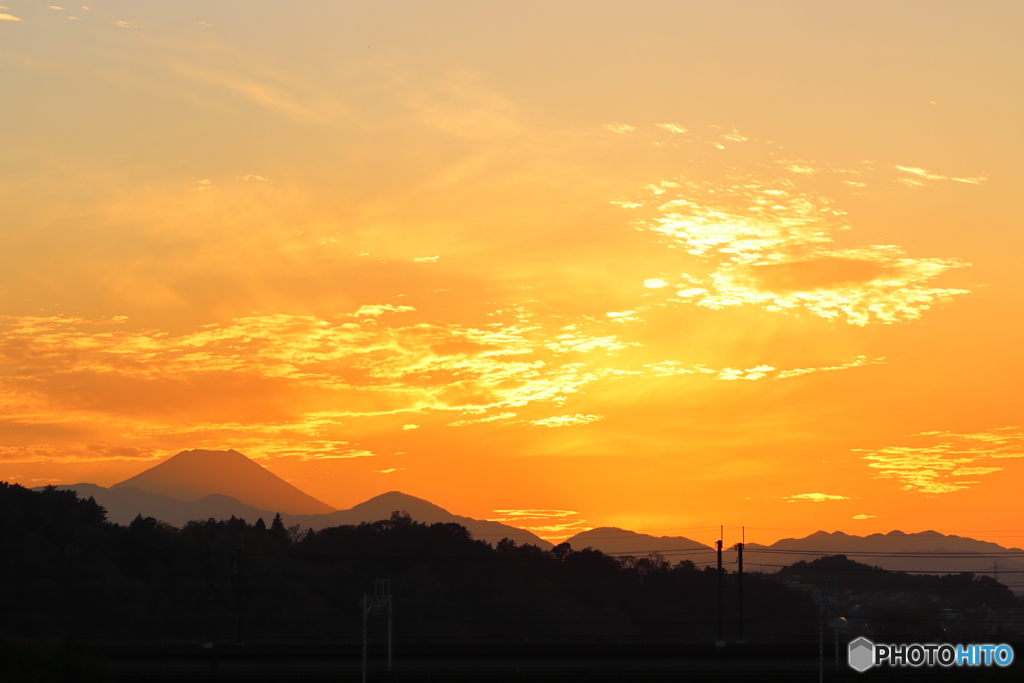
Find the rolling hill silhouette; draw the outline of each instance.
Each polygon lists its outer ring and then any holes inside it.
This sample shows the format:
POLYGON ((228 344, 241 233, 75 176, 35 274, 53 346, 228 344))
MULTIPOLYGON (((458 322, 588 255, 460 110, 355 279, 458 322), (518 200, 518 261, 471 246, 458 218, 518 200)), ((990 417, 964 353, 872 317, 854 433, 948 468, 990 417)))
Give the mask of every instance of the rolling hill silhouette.
POLYGON ((329 526, 349 525, 389 518, 393 511, 405 511, 416 521, 426 523, 455 523, 466 527, 472 534, 474 538, 495 544, 504 538, 509 538, 521 545, 529 543, 544 549, 550 549, 553 545, 527 530, 496 522, 455 515, 429 501, 396 491, 392 491, 377 496, 346 510, 341 510, 321 515, 292 515, 285 518, 287 523, 297 523, 305 527, 317 529, 329 526))
POLYGON ((579 533, 566 541, 576 550, 591 547, 607 554, 643 557, 655 552, 659 553, 674 564, 682 560, 688 559, 699 565, 715 562, 714 549, 698 542, 684 537, 658 537, 613 527, 600 527, 579 533))
POLYGON ((884 534, 876 533, 861 537, 840 532, 817 531, 801 539, 782 539, 768 546, 749 542, 746 547, 745 563, 753 569, 760 565, 771 571, 782 565, 789 565, 798 561, 810 561, 825 554, 844 554, 857 561, 867 564, 880 566, 890 571, 941 573, 969 572, 994 576, 1001 571, 1018 575, 1024 571, 1024 551, 1019 548, 1006 548, 995 543, 931 531, 909 533, 896 530, 884 534))
POLYGON ((323 514, 331 512, 335 509, 308 495, 237 451, 213 451, 196 449, 182 452, 133 477, 113 485, 112 489, 132 487, 174 499, 191 502, 212 494, 228 496, 259 509, 292 514, 323 514))
MULTIPOLYGON (((1024 592, 1018 581, 1007 580, 1007 576, 1017 576, 1024 572, 1024 549, 1006 548, 994 543, 931 531, 912 533, 892 531, 885 534, 877 533, 862 537, 839 532, 817 531, 803 538, 782 539, 770 545, 748 543, 745 547, 744 563, 746 570, 774 572, 780 568, 801 561, 811 561, 826 555, 844 554, 857 561, 888 570, 942 574, 968 572, 993 576, 1003 572, 1002 578, 1018 593, 1024 592)), ((717 560, 714 548, 683 537, 658 537, 621 529, 604 527, 581 533, 567 540, 577 550, 590 546, 607 554, 643 556, 656 551, 673 563, 688 559, 698 565, 713 566, 717 560)), ((736 569, 737 554, 731 541, 723 552, 723 564, 730 572, 736 569)))
MULTIPOLYGON (((61 490, 75 490, 80 498, 92 498, 107 510, 107 521, 128 526, 136 516, 151 517, 178 527, 184 526, 188 521, 213 519, 222 520, 234 516, 252 523, 261 517, 269 524, 275 513, 248 505, 232 497, 219 494, 210 494, 194 501, 185 501, 133 487, 106 488, 90 483, 57 486, 61 490)), ((37 487, 33 490, 40 490, 44 487, 37 487)))
MULTIPOLYGON (((191 520, 226 519, 234 516, 252 523, 261 517, 267 524, 279 510, 258 508, 244 503, 233 497, 216 493, 206 495, 198 499, 187 501, 125 485, 108 488, 89 483, 56 486, 60 490, 75 490, 81 499, 91 497, 107 510, 107 518, 111 522, 127 526, 136 516, 151 517, 180 528, 191 520)), ((416 521, 429 524, 438 523, 455 523, 466 527, 476 539, 496 544, 504 538, 510 538, 520 545, 529 543, 544 549, 550 549, 552 544, 526 530, 495 522, 456 515, 426 500, 396 491, 374 497, 347 510, 335 511, 327 514, 295 515, 282 512, 282 519, 287 526, 297 524, 304 528, 317 530, 328 527, 374 522, 390 518, 393 511, 406 512, 416 521)))
MULTIPOLYGON (((315 529, 389 519, 393 511, 405 511, 416 521, 426 523, 455 523, 466 527, 475 538, 495 544, 505 538, 550 549, 553 545, 527 530, 500 523, 456 515, 426 500, 396 491, 381 494, 347 510, 336 510, 287 483, 237 451, 188 450, 108 489, 88 483, 57 487, 77 490, 81 497, 92 496, 107 509, 110 521, 127 525, 138 513, 180 526, 191 520, 225 519, 233 515, 253 523, 260 516, 267 522, 279 511, 286 524, 315 529)), ((930 531, 909 534, 898 531, 860 536, 819 531, 799 539, 783 539, 767 546, 754 543, 746 544, 745 565, 748 570, 762 569, 771 572, 781 567, 827 555, 846 554, 853 559, 890 570, 936 573, 1019 574, 1024 572, 1024 551, 988 542, 930 531)), ((656 536, 610 527, 602 527, 579 533, 567 540, 574 549, 593 548, 609 554, 643 556, 657 551, 672 563, 687 559, 702 567, 716 562, 714 548, 684 537, 656 536)), ((731 541, 722 557, 728 569, 734 569, 736 557, 731 541)))

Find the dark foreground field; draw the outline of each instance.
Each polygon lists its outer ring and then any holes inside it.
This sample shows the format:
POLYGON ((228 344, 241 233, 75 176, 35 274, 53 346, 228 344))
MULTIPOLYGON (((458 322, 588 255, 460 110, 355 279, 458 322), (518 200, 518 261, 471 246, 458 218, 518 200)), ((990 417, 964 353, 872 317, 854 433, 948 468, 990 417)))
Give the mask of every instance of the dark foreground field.
POLYGON ((140 515, 128 527, 108 523, 102 507, 69 491, 32 491, 0 483, 0 681, 361 681, 363 629, 368 636, 368 680, 521 681, 787 680, 1014 680, 1021 668, 874 670, 859 675, 845 666, 845 643, 859 632, 879 642, 1011 643, 1023 653, 1020 601, 1004 584, 974 575, 919 576, 888 572, 837 556, 781 568, 775 573, 735 573, 658 556, 616 557, 563 544, 548 551, 506 539, 491 547, 457 524, 421 524, 398 511, 380 522, 307 531, 285 529, 279 519, 251 524, 241 519, 193 521, 179 529, 140 515), (392 671, 386 669, 389 623, 395 648, 392 671), (823 636, 824 665, 819 673, 819 638, 823 636), (719 651, 715 640, 731 643, 719 651))
MULTIPOLYGON (((923 681, 1020 681, 1022 668, 1018 661, 1009 667, 873 669, 861 674, 848 668, 843 650, 837 663, 833 648, 825 647, 820 668, 817 645, 730 644, 724 648, 663 643, 635 646, 522 644, 517 647, 485 647, 454 644, 396 652, 389 672, 383 643, 374 643, 368 652, 366 680, 376 682, 398 681, 497 682, 538 681, 580 682, 647 681, 923 681)), ((316 681, 361 682, 363 676, 360 642, 334 644, 322 643, 251 642, 215 643, 209 648, 200 643, 110 643, 66 641, 46 646, 25 644, 12 650, 8 641, 4 654, 4 681, 82 681, 237 682, 316 681)), ((1016 652, 1024 651, 1023 643, 1014 643, 1016 652)))

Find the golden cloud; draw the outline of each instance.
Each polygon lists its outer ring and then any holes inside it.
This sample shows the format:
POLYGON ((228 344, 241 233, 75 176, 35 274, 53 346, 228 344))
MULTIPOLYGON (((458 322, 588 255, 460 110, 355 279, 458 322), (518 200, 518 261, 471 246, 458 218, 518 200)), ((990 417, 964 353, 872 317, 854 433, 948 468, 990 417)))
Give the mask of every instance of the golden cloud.
MULTIPOLYGON (((577 327, 552 343, 539 326, 497 322, 479 326, 418 322, 382 315, 413 311, 412 307, 375 305, 328 320, 314 316, 254 315, 176 335, 157 330, 131 330, 125 317, 97 320, 68 317, 0 317, 0 363, 8 369, 0 379, 0 416, 21 426, 58 421, 112 430, 127 439, 172 438, 212 444, 229 441, 258 456, 336 459, 372 456, 370 451, 321 437, 336 432, 342 418, 436 411, 464 412, 474 417, 451 423, 455 426, 480 422, 507 421, 517 414, 506 409, 538 402, 559 405, 582 386, 599 378, 604 371, 581 362, 591 351, 622 348, 612 335, 590 336, 577 327)), ((537 421, 544 427, 594 422, 599 416, 569 415, 537 421)))
POLYGON ((71 462, 130 461, 139 461, 158 460, 168 454, 164 451, 152 448, 96 443, 76 443, 64 448, 44 444, 24 446, 0 446, 0 462, 13 463, 48 463, 71 462))
MULTIPOLYGON (((657 289, 663 281, 677 292, 672 300, 714 310, 750 305, 776 312, 805 313, 858 326, 874 323, 888 324, 919 319, 929 308, 969 292, 962 288, 934 286, 933 281, 944 273, 970 265, 956 258, 914 257, 897 245, 837 246, 836 235, 851 228, 835 202, 818 191, 827 179, 866 188, 866 174, 879 175, 867 161, 852 169, 801 160, 769 159, 764 164, 771 172, 740 170, 734 167, 721 170, 721 177, 699 181, 681 175, 646 184, 638 195, 614 199, 612 203, 637 213, 633 225, 661 237, 682 268, 697 268, 702 274, 649 278, 644 287, 657 289)), ((900 166, 895 169, 921 183, 944 179, 977 184, 985 178, 954 178, 931 173, 918 168, 900 166)), ((748 139, 734 131, 709 137, 737 142, 748 139)))
POLYGON ((869 462, 868 466, 880 471, 876 477, 898 480, 903 490, 934 494, 947 493, 965 489, 979 482, 962 480, 955 477, 983 475, 1001 471, 1003 467, 987 466, 967 466, 992 460, 1024 457, 1024 433, 1018 427, 1006 427, 984 432, 961 434, 949 432, 926 432, 914 436, 913 440, 921 445, 892 446, 876 450, 855 449, 855 452, 865 453, 861 457, 869 462))
POLYGON ((592 529, 584 525, 586 520, 578 518, 579 512, 567 510, 533 509, 500 509, 492 511, 499 515, 489 520, 508 524, 529 530, 546 540, 557 543, 572 535, 592 529))
POLYGON ((711 379, 729 381, 735 380, 784 379, 820 372, 833 371, 883 363, 887 361, 883 356, 872 360, 862 355, 849 361, 835 365, 781 370, 767 364, 763 364, 744 369, 727 367, 718 369, 708 367, 704 365, 695 365, 687 366, 678 361, 667 360, 645 365, 647 372, 655 376, 665 377, 675 375, 701 374, 711 379))
POLYGON ((684 134, 688 132, 688 129, 683 126, 672 123, 661 123, 656 125, 660 128, 666 130, 671 133, 676 134, 684 134))
POLYGON ((956 182, 971 184, 980 184, 985 182, 987 178, 983 176, 977 177, 954 177, 935 174, 918 167, 900 166, 896 166, 896 169, 914 177, 912 178, 900 178, 899 181, 910 186, 920 186, 924 184, 922 180, 940 181, 945 180, 956 182))
POLYGON ((782 497, 791 502, 803 500, 815 502, 821 502, 833 500, 849 500, 849 497, 840 495, 819 493, 806 493, 782 497))
POLYGON ((604 420, 604 416, 594 415, 575 414, 571 415, 554 416, 531 421, 530 424, 552 428, 559 427, 589 424, 597 421, 604 420))

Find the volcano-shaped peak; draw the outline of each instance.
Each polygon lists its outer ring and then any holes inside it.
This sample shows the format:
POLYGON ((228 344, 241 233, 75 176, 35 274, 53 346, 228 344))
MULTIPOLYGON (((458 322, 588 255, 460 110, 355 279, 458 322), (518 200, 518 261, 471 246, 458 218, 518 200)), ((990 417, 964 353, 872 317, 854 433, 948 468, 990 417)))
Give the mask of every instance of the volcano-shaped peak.
POLYGON ((112 488, 131 487, 185 501, 194 501, 211 494, 227 495, 256 508, 291 514, 326 514, 334 509, 310 496, 234 449, 218 451, 196 449, 182 452, 129 479, 116 484, 112 488))

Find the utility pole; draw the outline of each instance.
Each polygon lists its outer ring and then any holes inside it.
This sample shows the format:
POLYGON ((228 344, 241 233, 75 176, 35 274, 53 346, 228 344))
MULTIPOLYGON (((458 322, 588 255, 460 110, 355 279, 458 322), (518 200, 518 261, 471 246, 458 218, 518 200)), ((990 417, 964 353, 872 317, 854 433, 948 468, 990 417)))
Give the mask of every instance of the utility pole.
POLYGON ((235 552, 235 572, 236 592, 237 614, 237 638, 242 639, 242 619, 244 603, 242 585, 242 551, 240 549, 235 552))
POLYGON ((823 677, 823 654, 824 624, 826 617, 831 617, 833 622, 835 657, 835 670, 839 670, 839 621, 837 587, 834 578, 827 577, 825 586, 819 589, 819 682, 823 677))
POLYGON ((389 580, 385 579, 377 579, 375 583, 375 596, 378 607, 378 613, 385 607, 387 608, 388 626, 388 640, 387 644, 388 660, 388 670, 390 673, 392 666, 392 628, 393 606, 389 585, 389 580))
POLYGON ((819 683, 822 683, 823 679, 823 637, 824 615, 824 603, 825 599, 823 590, 819 589, 819 683))
POLYGON ((716 643, 716 647, 724 647, 725 643, 724 636, 723 609, 723 559, 722 555, 723 545, 723 541, 721 538, 716 542, 717 554, 717 581, 718 625, 718 637, 716 643))
POLYGON ((367 625, 369 610, 368 604, 369 600, 369 596, 364 593, 362 597, 362 614, 363 618, 362 623, 362 683, 366 683, 367 677, 367 647, 368 643, 367 632, 367 625))
POLYGON ((743 554, 744 544, 742 541, 736 545, 737 553, 737 561, 738 565, 737 582, 738 611, 739 625, 738 642, 745 643, 744 632, 744 614, 743 591, 743 554))
POLYGON ((832 622, 834 634, 834 639, 835 651, 834 655, 835 659, 835 670, 839 671, 839 624, 838 601, 837 588, 835 579, 830 577, 827 581, 827 608, 832 618, 832 622))
POLYGON ((384 614, 385 608, 388 619, 388 633, 387 652, 388 672, 392 670, 392 656, 393 652, 392 641, 393 603, 388 579, 376 579, 375 584, 375 593, 372 600, 368 594, 363 594, 362 601, 363 629, 362 656, 362 682, 366 683, 367 669, 368 629, 368 617, 372 614, 377 616, 384 614))
POLYGON ((212 551, 209 545, 206 548, 206 593, 207 639, 206 647, 212 647, 213 637, 212 614, 212 594, 213 590, 212 567, 212 551))

